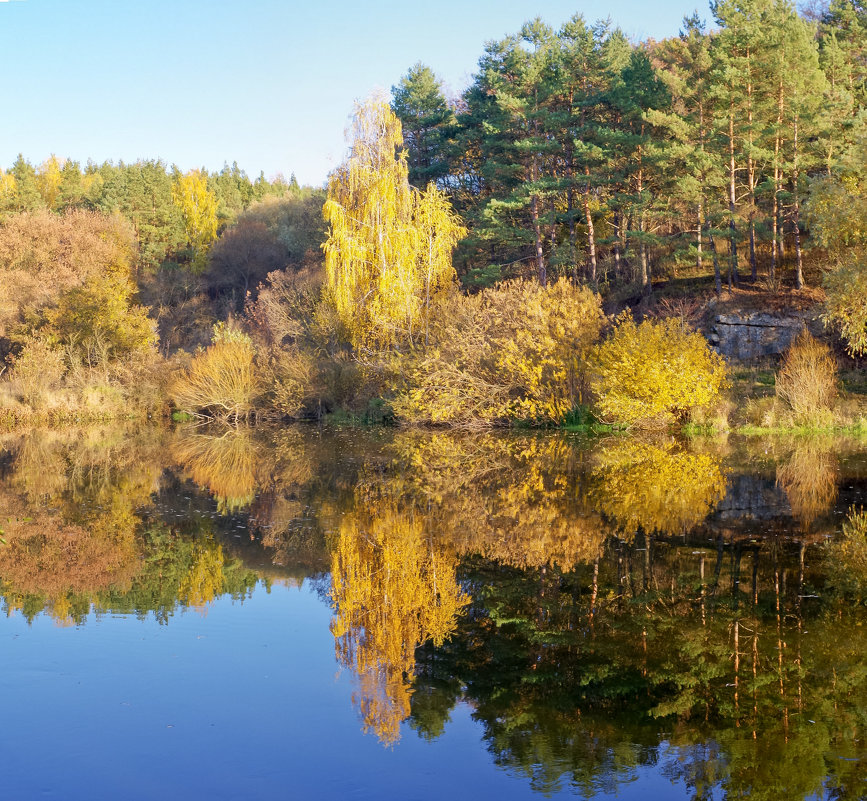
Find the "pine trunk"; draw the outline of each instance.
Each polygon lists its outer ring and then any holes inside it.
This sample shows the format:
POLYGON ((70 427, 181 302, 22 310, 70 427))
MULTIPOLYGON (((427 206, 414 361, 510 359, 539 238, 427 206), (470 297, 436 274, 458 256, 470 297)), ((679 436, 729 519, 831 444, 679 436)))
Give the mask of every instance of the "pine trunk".
POLYGON ((729 125, 729 201, 730 257, 729 284, 730 288, 738 283, 738 270, 737 235, 735 218, 736 210, 736 176, 734 130, 734 109, 730 106, 729 125))

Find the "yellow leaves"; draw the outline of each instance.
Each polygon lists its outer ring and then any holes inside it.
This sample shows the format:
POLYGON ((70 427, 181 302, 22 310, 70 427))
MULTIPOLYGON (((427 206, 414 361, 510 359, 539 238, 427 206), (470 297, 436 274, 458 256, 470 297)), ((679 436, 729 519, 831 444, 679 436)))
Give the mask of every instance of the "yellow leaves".
POLYGON ((502 563, 526 569, 556 564, 567 571, 580 562, 593 561, 599 554, 609 530, 594 510, 585 507, 575 490, 577 465, 572 443, 563 436, 505 438, 488 433, 442 432, 422 435, 415 432, 404 434, 398 441, 401 464, 410 463, 409 485, 399 487, 401 495, 422 498, 426 512, 425 525, 459 554, 479 554, 502 563))
POLYGON ((456 581, 454 556, 437 547, 425 532, 424 519, 390 499, 357 494, 355 512, 343 516, 333 557, 331 597, 336 610, 332 628, 338 660, 358 673, 360 689, 354 698, 360 709, 366 730, 374 730, 385 745, 399 740, 399 724, 410 714, 410 688, 415 666, 415 649, 429 639, 438 646, 453 632, 458 614, 469 601, 456 581))
POLYGON ((0 168, 0 201, 4 201, 12 199, 15 195, 16 191, 16 181, 13 174, 5 172, 0 168))
POLYGON ((326 259, 326 299, 335 308, 346 335, 355 347, 389 347, 404 341, 411 344, 426 335, 431 305, 437 294, 455 282, 450 253, 465 232, 444 195, 432 185, 422 194, 409 187, 406 154, 400 149, 403 141, 400 122, 385 101, 371 100, 356 107, 351 135, 351 151, 349 157, 330 177, 323 213, 331 229, 324 247, 326 259))
POLYGON ((467 427, 486 426, 514 419, 526 419, 538 422, 560 422, 582 397, 584 353, 599 334, 603 319, 597 296, 586 288, 576 288, 563 278, 546 289, 535 282, 512 281, 467 298, 456 294, 445 300, 430 334, 435 347, 419 358, 411 369, 409 389, 393 403, 396 414, 412 422, 446 423, 467 427))
POLYGON ((684 418, 690 409, 707 405, 716 400, 725 381, 725 364, 722 358, 711 350, 700 334, 685 331, 677 320, 645 321, 637 326, 631 319, 622 319, 609 339, 595 348, 591 357, 591 385, 597 399, 597 406, 604 419, 633 425, 660 422, 667 423, 684 418))
POLYGON ((204 269, 208 247, 217 237, 217 202, 215 193, 208 188, 206 175, 198 170, 193 170, 185 175, 177 175, 172 187, 172 198, 182 215, 189 240, 194 252, 193 267, 200 271, 204 269))
POLYGON ((56 307, 46 312, 46 318, 55 334, 64 342, 81 350, 86 362, 91 365, 138 352, 146 352, 157 343, 156 325, 148 317, 144 307, 131 301, 136 287, 122 271, 108 271, 87 277, 82 285, 71 290, 60 298, 56 307))
POLYGON ((867 354, 867 250, 861 248, 852 250, 829 272, 823 278, 823 284, 826 294, 825 310, 823 317, 825 324, 837 328, 847 343, 847 349, 851 356, 867 354))
POLYGON ((189 570, 182 580, 178 589, 178 600, 187 605, 200 608, 213 601, 223 590, 224 576, 223 572, 224 558, 222 547, 209 536, 196 541, 192 553, 193 560, 189 570))
POLYGON ((61 170, 63 165, 53 153, 37 170, 37 184, 38 190, 48 209, 55 209, 59 194, 62 178, 61 170))

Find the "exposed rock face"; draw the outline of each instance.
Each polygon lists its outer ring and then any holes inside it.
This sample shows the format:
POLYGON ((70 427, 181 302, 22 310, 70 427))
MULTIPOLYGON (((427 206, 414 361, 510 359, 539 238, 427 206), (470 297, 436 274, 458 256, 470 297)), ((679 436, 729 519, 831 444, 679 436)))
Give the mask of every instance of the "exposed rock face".
POLYGON ((717 316, 708 337, 712 346, 723 356, 746 361, 781 353, 787 349, 797 335, 805 326, 809 315, 805 313, 794 313, 782 316, 759 312, 741 314, 721 314, 717 316))

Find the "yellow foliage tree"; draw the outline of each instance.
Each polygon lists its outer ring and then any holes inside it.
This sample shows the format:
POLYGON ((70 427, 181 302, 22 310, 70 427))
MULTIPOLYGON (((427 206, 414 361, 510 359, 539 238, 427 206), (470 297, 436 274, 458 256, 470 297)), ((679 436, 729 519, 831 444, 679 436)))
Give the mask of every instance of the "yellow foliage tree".
POLYGON ((62 180, 62 174, 61 172, 63 165, 53 153, 37 170, 37 184, 38 190, 48 209, 55 209, 59 193, 62 180))
POLYGON ((350 152, 347 160, 331 174, 323 213, 329 225, 329 236, 324 246, 326 261, 326 299, 332 304, 350 342, 357 347, 386 348, 405 341, 411 345, 426 335, 432 301, 455 282, 450 253, 465 232, 444 195, 431 186, 422 194, 410 187, 400 122, 384 100, 372 99, 356 107, 350 137, 350 152))
POLYGON ((610 530, 595 511, 586 507, 576 486, 580 481, 574 443, 562 436, 507 438, 484 432, 474 434, 439 431, 432 434, 404 433, 396 441, 401 463, 411 465, 402 474, 403 485, 394 488, 403 496, 418 498, 417 508, 425 509, 425 530, 433 531, 458 554, 475 554, 523 569, 544 568, 555 564, 567 571, 579 563, 591 562, 598 557, 610 530))
POLYGON ((14 198, 16 191, 16 182, 13 174, 5 172, 0 168, 0 204, 4 204, 8 201, 14 198))
POLYGON ((217 201, 215 193, 208 188, 206 175, 198 170, 193 170, 184 175, 177 175, 172 187, 172 198, 181 213, 193 252, 193 267, 200 272, 206 266, 207 251, 217 235, 217 201))
POLYGON ((598 297, 587 288, 577 288, 564 278, 546 288, 529 281, 512 281, 469 297, 454 295, 441 311, 433 330, 432 347, 410 367, 410 386, 394 403, 395 413, 409 422, 444 423, 469 427, 490 425, 516 419, 558 423, 581 400, 585 355, 601 329, 603 318, 598 297))
POLYGON ((725 361, 713 351, 700 334, 685 330, 677 320, 643 321, 639 326, 629 317, 622 317, 610 338, 594 348, 591 357, 591 385, 596 397, 598 409, 604 419, 631 425, 666 423, 684 419, 691 409, 709 405, 717 399, 726 379, 725 361))

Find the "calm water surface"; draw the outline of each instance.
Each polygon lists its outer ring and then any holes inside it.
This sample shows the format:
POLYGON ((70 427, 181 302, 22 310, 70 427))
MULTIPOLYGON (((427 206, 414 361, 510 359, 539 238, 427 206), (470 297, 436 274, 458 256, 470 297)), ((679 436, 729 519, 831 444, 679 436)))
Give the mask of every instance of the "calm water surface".
POLYGON ((5 615, 0 621, 3 655, 0 799, 477 798, 867 798, 867 542, 856 526, 867 491, 867 444, 841 439, 585 440, 560 434, 508 435, 328 430, 298 427, 275 431, 190 429, 130 431, 110 428, 0 436, 0 591, 5 615))

